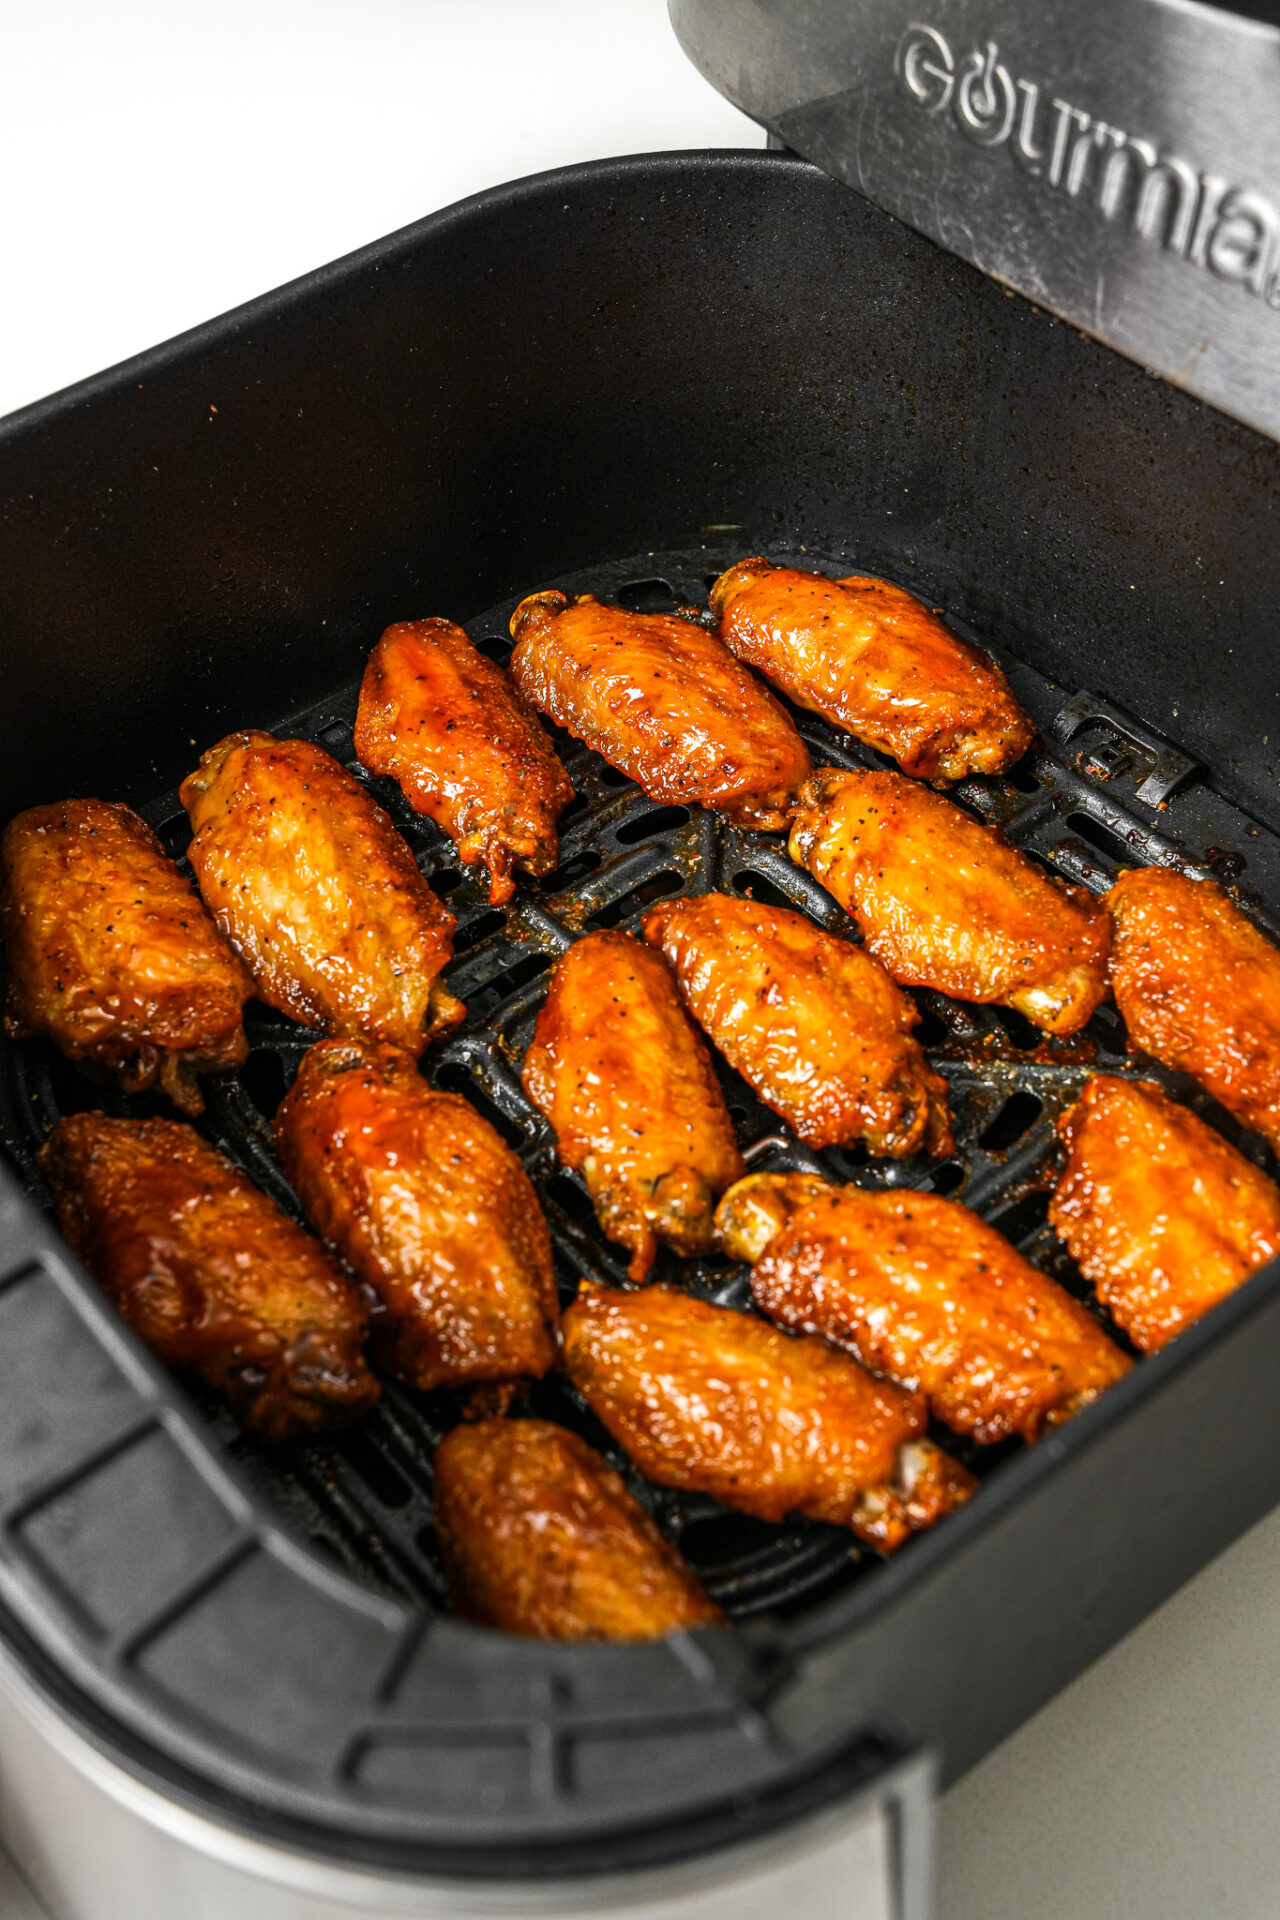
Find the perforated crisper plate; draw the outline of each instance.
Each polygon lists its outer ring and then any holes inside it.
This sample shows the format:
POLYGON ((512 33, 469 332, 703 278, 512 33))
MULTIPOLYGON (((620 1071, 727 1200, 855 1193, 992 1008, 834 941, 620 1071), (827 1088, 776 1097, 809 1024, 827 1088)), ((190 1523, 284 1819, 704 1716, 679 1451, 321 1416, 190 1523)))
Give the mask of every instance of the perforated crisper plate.
MULTIPOLYGON (((464 1628, 450 1618, 430 1505, 434 1447, 462 1410, 459 1394, 418 1395, 387 1381, 378 1407, 354 1430, 272 1450, 249 1437, 212 1393, 169 1381, 66 1260, 54 1235, 17 1222, 18 1263, 0 1271, 0 1338, 22 1354, 22 1393, 0 1408, 0 1584, 7 1630, 84 1726, 100 1715, 106 1743, 165 1790, 292 1845, 486 1878, 614 1871, 760 1837, 813 1806, 886 1784, 908 1748, 896 1721, 848 1706, 813 1756, 777 1726, 798 1650, 831 1609, 856 1609, 878 1558, 845 1531, 797 1520, 771 1527, 640 1478, 562 1378, 535 1383, 523 1405, 582 1431, 619 1469, 743 1631, 626 1647, 531 1642, 464 1628)), ((587 1272, 622 1285, 626 1261, 599 1233, 583 1184, 558 1166, 545 1122, 524 1100, 518 1071, 552 964, 581 930, 634 924, 653 899, 716 888, 788 903, 851 937, 852 923, 773 836, 740 832, 706 810, 662 807, 566 735, 556 735, 578 797, 562 818, 561 867, 540 883, 523 882, 505 913, 489 908, 485 875, 459 867, 451 844, 386 782, 370 782, 459 921, 448 981, 469 1009, 465 1025, 422 1059, 430 1082, 464 1092, 523 1157, 547 1213, 564 1298, 587 1272)), ((754 1167, 816 1166, 869 1185, 900 1184, 960 1196, 1083 1298, 1087 1291, 1044 1221, 1054 1170, 1054 1123, 1092 1068, 1156 1074, 1264 1166, 1271 1157, 1189 1082, 1125 1056, 1123 1025, 1107 1007, 1071 1042, 1045 1042, 1018 1016, 921 993, 921 1041, 951 1087, 957 1153, 946 1161, 873 1162, 861 1150, 808 1153, 722 1064, 726 1097, 745 1156, 754 1167)), ((1093 696, 999 656, 1045 740, 1003 781, 967 780, 952 795, 1060 873, 1101 892, 1122 864, 1165 863, 1232 882, 1243 907, 1274 931, 1264 903, 1280 902, 1280 843, 1218 797, 1178 753, 1093 696)), ((250 1056, 238 1075, 207 1080, 202 1130, 288 1208, 295 1204, 271 1151, 269 1122, 311 1036, 264 1007, 249 1006, 250 1056)), ((36 1199, 46 1204, 34 1157, 58 1115, 93 1107, 140 1116, 166 1107, 92 1084, 44 1042, 0 1043, 0 1137, 36 1199)), ((555 582, 649 611, 699 603, 738 547, 643 555, 555 582)), ((292 717, 245 712, 242 723, 315 738, 364 779, 351 751, 359 672, 327 701, 292 717)), ((1166 1353, 1009 1470, 1021 1482, 1120 1410, 1166 1353)), ((745 1309, 745 1271, 720 1261, 682 1262, 662 1251, 655 1276, 745 1309)), ((900 1551, 885 1593, 982 1523, 981 1500, 900 1551)), ((818 763, 867 764, 877 759, 808 714, 795 715, 818 763)), ((189 833, 173 792, 132 798, 179 859, 189 833)), ((478 646, 505 661, 511 600, 468 623, 478 646)), ((980 1450, 948 1434, 944 1442, 987 1479, 1019 1446, 980 1450)), ((858 561, 801 552, 800 564, 841 572, 858 561)))
MULTIPOLYGON (((465 1093, 523 1158, 549 1218, 564 1300, 587 1273, 623 1285, 626 1257, 600 1234, 582 1180, 558 1166, 547 1124, 523 1096, 518 1073, 552 964, 580 931, 633 926, 654 899, 716 888, 798 908, 829 929, 856 937, 852 923, 818 884, 789 860, 784 836, 739 831, 705 809, 661 806, 567 734, 554 735, 578 796, 562 818, 561 864, 541 882, 522 881, 507 911, 490 908, 484 872, 459 866, 450 841, 408 807, 392 782, 367 779, 352 752, 358 675, 318 707, 276 722, 274 731, 316 739, 369 785, 413 847, 422 870, 459 919, 448 984, 467 1004, 466 1023, 421 1063, 431 1084, 465 1093)), ((1108 1005, 1072 1041, 1047 1042, 1017 1013, 961 1005, 924 990, 919 1038, 951 1089, 957 1152, 948 1160, 873 1161, 861 1150, 804 1149, 721 1060, 716 1061, 740 1144, 753 1168, 810 1167, 872 1187, 901 1185, 961 1198, 1083 1299, 1089 1292, 1044 1220, 1055 1168, 1055 1122, 1092 1069, 1156 1076, 1264 1166, 1269 1154, 1189 1081, 1126 1055, 1123 1023, 1108 1005)), ((1108 707, 1001 654, 1001 662, 1045 739, 1005 779, 967 779, 951 796, 1054 870, 1101 893, 1122 865, 1164 864, 1242 884, 1241 905, 1270 927, 1263 900, 1280 901, 1280 845, 1198 781, 1192 765, 1108 707)), ((379 1593, 443 1608, 447 1600, 431 1510, 432 1453, 463 1404, 456 1393, 419 1395, 386 1381, 382 1403, 353 1431, 273 1450, 247 1436, 211 1393, 195 1392, 216 1443, 239 1461, 296 1532, 379 1593)), ((733 1513, 708 1498, 668 1493, 641 1479, 563 1379, 536 1382, 522 1404, 581 1431, 619 1468, 733 1619, 792 1610, 857 1579, 877 1557, 843 1530, 797 1520, 774 1527, 733 1513)), ((209 1080, 201 1130, 288 1208, 297 1209, 271 1150, 269 1122, 312 1035, 256 1003, 247 1010, 251 1055, 238 1074, 209 1080)), ((0 1137, 41 1200, 35 1154, 58 1116, 94 1106, 132 1116, 168 1110, 157 1098, 129 1098, 90 1082, 42 1041, 5 1045, 0 1097, 0 1137)), ((738 549, 651 554, 591 569, 557 583, 647 612, 706 602, 708 586, 738 549)), ((654 1275, 719 1303, 748 1307, 745 1270, 720 1260, 682 1261, 663 1249, 654 1275)), ((889 765, 814 716, 792 709, 817 765, 889 765)), ((140 807, 176 857, 190 838, 185 815, 172 792, 140 807)), ((506 662, 511 600, 468 623, 472 638, 489 657, 506 662)), ((984 1476, 1019 1444, 984 1450, 944 1433, 944 1443, 984 1476)), ((856 559, 776 554, 813 569, 851 571, 856 559)), ((246 713, 245 725, 276 718, 246 713)))

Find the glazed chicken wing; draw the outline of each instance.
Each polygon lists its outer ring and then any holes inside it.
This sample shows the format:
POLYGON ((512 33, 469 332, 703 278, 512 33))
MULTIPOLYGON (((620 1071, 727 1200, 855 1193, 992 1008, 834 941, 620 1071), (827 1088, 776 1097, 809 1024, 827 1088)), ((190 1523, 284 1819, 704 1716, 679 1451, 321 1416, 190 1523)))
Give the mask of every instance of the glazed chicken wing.
POLYGON ((1012 1006, 1048 1033, 1067 1036, 1084 1025, 1106 994, 1110 927, 1105 910, 1085 891, 1054 880, 1000 836, 946 799, 896 773, 823 769, 804 788, 790 836, 791 857, 806 867, 858 921, 870 951, 901 984, 931 987, 960 1000, 1012 1006))
POLYGON ((1221 886, 1159 868, 1123 872, 1105 899, 1113 921, 1112 986, 1133 1045, 1170 1067, 1192 1074, 1230 1111, 1280 1152, 1280 952, 1235 908, 1221 886))
POLYGON ((851 1529, 867 1542, 887 1552, 970 1496, 975 1484, 966 1470, 922 1436, 926 1418, 923 1399, 866 1373, 858 1364, 818 1339, 788 1336, 751 1314, 720 1308, 661 1285, 633 1294, 587 1285, 564 1316, 565 1367, 590 1406, 648 1477, 660 1485, 703 1492, 769 1522, 794 1512, 851 1529))
POLYGON ((188 853, 206 903, 251 971, 260 997, 304 1026, 390 1041, 417 1056, 429 1041, 458 1024, 466 1011, 438 977, 450 956, 454 921, 427 885, 393 823, 351 775, 318 746, 302 740, 281 741, 259 731, 230 735, 207 753, 179 792, 196 834, 188 853))
POLYGON ((901 1157, 923 1150, 937 1154, 952 1151, 946 1087, 909 1034, 920 1018, 914 1005, 873 959, 850 943, 825 933, 798 913, 717 893, 659 903, 642 922, 645 938, 666 955, 690 1012, 733 1066, 807 1144, 817 1147, 865 1141, 871 1153, 901 1157))
POLYGON ((183 1122, 159 1119, 137 1123, 88 1112, 60 1120, 40 1156, 63 1234, 128 1322, 165 1363, 191 1371, 223 1393, 244 1424, 273 1442, 348 1421, 368 1408, 380 1391, 362 1356, 368 1313, 356 1289, 308 1234, 183 1122))
MULTIPOLYGON (((770 1320, 793 1331, 819 1335, 848 1349, 871 1371, 925 1395, 932 1414, 957 1431, 990 1444, 1017 1434, 1028 1441, 1072 1415, 1129 1370, 1132 1363, 1108 1340, 1086 1309, 1025 1259, 994 1229, 963 1205, 934 1195, 901 1190, 867 1191, 849 1184, 808 1198, 759 1249, 751 1275, 752 1297, 770 1320)), ((768 1203, 735 1187, 723 1197, 716 1217, 723 1244, 738 1249, 759 1247, 752 1230, 768 1203)), ((788 1211, 790 1175, 760 1174, 740 1183, 746 1190, 780 1186, 780 1213, 788 1211)))
POLYGON ((724 1617, 618 1475, 580 1438, 552 1422, 530 1419, 491 1419, 454 1428, 439 1447, 435 1462, 434 1508, 455 1610, 463 1616, 514 1634, 566 1640, 640 1640, 660 1637, 672 1631, 720 1623, 724 1617))
POLYGON ((70 1059, 114 1076, 127 1092, 140 1092, 158 1083, 182 1111, 198 1114, 204 1105, 195 1075, 239 1066, 248 1054, 241 1010, 254 989, 245 970, 205 912, 198 896, 142 820, 123 804, 88 799, 37 807, 11 820, 0 843, 0 927, 9 956, 5 1029, 12 1038, 39 1033, 53 1040, 70 1059))
POLYGON ((1212 1128, 1153 1084, 1096 1074, 1058 1126, 1069 1156, 1051 1205, 1050 1221, 1117 1322, 1142 1351, 1157 1350, 1241 1284, 1255 1268, 1280 1253, 1280 1190, 1212 1128))
POLYGON ((958 780, 970 773, 995 774, 1012 765, 1030 746, 1035 728, 1019 707, 1002 673, 990 659, 952 634, 940 619, 905 589, 873 576, 852 575, 836 580, 751 557, 728 569, 712 586, 710 600, 722 638, 735 655, 771 678, 790 698, 897 760, 906 773, 924 779, 958 780))
POLYGON ((418 1389, 542 1375, 556 1359, 557 1298, 549 1233, 533 1189, 517 1157, 463 1096, 428 1088, 411 1057, 393 1046, 358 1040, 330 1040, 311 1047, 274 1122, 281 1161, 312 1225, 378 1297, 371 1342, 375 1357, 399 1378, 418 1389))
POLYGON ((782 830, 797 790, 810 770, 809 754, 784 708, 715 637, 687 618, 634 613, 583 594, 572 603, 560 592, 542 592, 523 600, 511 618, 513 678, 534 704, 641 785, 653 798, 671 803, 697 803, 722 812, 739 825, 782 830))
POLYGON ((625 933, 598 930, 570 946, 555 970, 524 1065, 523 1083, 528 1096, 552 1124, 561 1161, 583 1175, 603 1231, 631 1252, 631 1278, 642 1282, 652 1265, 659 1239, 686 1255, 709 1251, 716 1197, 745 1171, 707 1049, 681 1005, 672 974, 660 955, 625 933))
POLYGON ((556 817, 573 798, 573 789, 535 713, 504 672, 474 647, 464 631, 446 619, 426 619, 389 626, 371 655, 362 682, 355 733, 356 754, 372 773, 394 778, 415 810, 429 816, 454 840, 464 864, 482 860, 490 873, 490 903, 503 906, 514 893, 513 864, 536 876, 553 870, 559 857, 556 817))

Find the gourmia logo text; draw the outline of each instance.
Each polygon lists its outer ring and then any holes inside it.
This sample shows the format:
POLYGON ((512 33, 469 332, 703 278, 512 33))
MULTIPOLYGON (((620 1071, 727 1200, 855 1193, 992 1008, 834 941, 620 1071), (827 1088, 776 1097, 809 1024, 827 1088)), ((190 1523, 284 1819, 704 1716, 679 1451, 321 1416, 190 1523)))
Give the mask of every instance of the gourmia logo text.
POLYGON ((1001 60, 994 40, 958 59, 940 31, 919 23, 908 26, 898 44, 894 65, 910 97, 929 113, 950 113, 959 131, 981 147, 1006 149, 1015 163, 1035 178, 1191 264, 1241 286, 1280 310, 1280 217, 1272 203, 1257 192, 1196 168, 1180 157, 1159 151, 1153 142, 1105 122, 1027 78, 1014 78, 1001 60))

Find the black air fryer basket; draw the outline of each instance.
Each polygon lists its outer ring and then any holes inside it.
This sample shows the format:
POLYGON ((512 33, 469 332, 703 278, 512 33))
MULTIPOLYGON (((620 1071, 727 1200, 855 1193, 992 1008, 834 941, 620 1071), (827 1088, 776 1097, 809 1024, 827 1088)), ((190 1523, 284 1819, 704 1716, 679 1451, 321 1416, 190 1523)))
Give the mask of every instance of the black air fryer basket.
MULTIPOLYGON (((481 196, 6 424, 0 434, 0 815, 71 793, 129 799, 180 857, 188 835, 174 789, 201 751, 233 727, 307 733, 351 766, 356 687, 367 651, 390 620, 447 613, 501 660, 511 605, 536 586, 587 587, 641 610, 699 601, 727 561, 752 552, 900 580, 1002 660, 1043 741, 1006 779, 965 781, 955 797, 1057 871, 1102 892, 1121 866, 1153 862, 1227 880, 1261 925, 1280 917, 1280 685, 1273 667, 1280 557, 1272 526, 1280 450, 1029 306, 795 159, 718 153, 597 163, 481 196)), ((1280 1267, 1267 1268, 1202 1323, 1037 1447, 987 1450, 975 1500, 885 1565, 842 1531, 801 1523, 770 1528, 630 1478, 737 1625, 638 1647, 536 1645, 465 1626, 448 1617, 431 1514, 431 1453, 460 1402, 394 1388, 354 1432, 275 1450, 253 1444, 218 1405, 168 1378, 114 1316, 49 1226, 33 1154, 60 1112, 160 1110, 93 1087, 41 1042, 0 1053, 0 1381, 0 1629, 40 1687, 128 1770, 220 1821, 335 1859, 485 1880, 637 1869, 759 1837, 853 1791, 923 1744, 954 1778, 1280 1498, 1280 1267)), ((561 867, 498 913, 444 838, 373 782, 460 924, 449 980, 469 1019, 423 1061, 433 1083, 464 1091, 523 1156, 546 1205, 566 1295, 586 1272, 617 1282, 623 1269, 519 1089, 518 1065, 554 958, 582 927, 632 926, 652 899, 714 887, 788 901, 835 929, 849 922, 772 836, 737 832, 704 811, 661 806, 562 735, 578 799, 566 817, 561 867)), ((840 1177, 962 1196, 1071 1287, 1082 1285, 1044 1224, 1056 1119, 1093 1065, 1135 1073, 1115 1010, 1102 1009, 1082 1039, 1044 1047, 1017 1016, 922 995, 923 1039, 954 1092, 956 1157, 894 1165, 839 1151, 816 1157, 840 1177)), ((266 1128, 307 1036, 256 1007, 246 1068, 211 1085, 202 1130, 288 1205, 266 1128)), ((726 1068, 728 1104, 753 1166, 814 1164, 726 1068)), ((744 1305, 742 1270, 665 1260, 695 1292, 744 1305)), ((604 1439, 566 1385, 549 1381, 523 1404, 604 1439)), ((799 719, 817 762, 878 763, 809 715, 799 719)), ((1264 1165, 1268 1157, 1185 1080, 1163 1078, 1264 1165)))

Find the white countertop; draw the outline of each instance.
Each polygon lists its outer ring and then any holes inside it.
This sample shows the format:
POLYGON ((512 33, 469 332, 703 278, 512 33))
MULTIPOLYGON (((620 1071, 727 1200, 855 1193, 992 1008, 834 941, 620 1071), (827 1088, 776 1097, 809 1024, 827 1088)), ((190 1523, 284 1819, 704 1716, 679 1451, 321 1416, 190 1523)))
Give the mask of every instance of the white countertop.
MULTIPOLYGON (((0 256, 9 263, 0 319, 0 414, 80 378, 462 196, 505 179, 593 156, 677 147, 761 145, 762 134, 710 90, 679 53, 661 0, 4 0, 1 5, 0 256)), ((1274 1920, 1280 1898, 1280 1515, 1269 1517, 962 1782, 943 1805, 938 1920, 1274 1920)), ((0 1861, 0 1918, 19 1912, 0 1861)))

